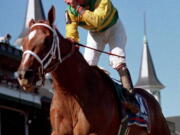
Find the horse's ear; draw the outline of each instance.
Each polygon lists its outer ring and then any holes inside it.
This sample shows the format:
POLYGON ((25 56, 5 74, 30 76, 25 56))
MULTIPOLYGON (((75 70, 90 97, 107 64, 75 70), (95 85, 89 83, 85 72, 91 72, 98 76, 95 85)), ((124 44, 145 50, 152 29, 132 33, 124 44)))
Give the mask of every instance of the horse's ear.
POLYGON ((29 27, 30 27, 35 23, 34 19, 31 19, 29 23, 29 27))
POLYGON ((52 6, 48 13, 48 20, 51 25, 54 23, 55 19, 55 8, 56 7, 52 6))

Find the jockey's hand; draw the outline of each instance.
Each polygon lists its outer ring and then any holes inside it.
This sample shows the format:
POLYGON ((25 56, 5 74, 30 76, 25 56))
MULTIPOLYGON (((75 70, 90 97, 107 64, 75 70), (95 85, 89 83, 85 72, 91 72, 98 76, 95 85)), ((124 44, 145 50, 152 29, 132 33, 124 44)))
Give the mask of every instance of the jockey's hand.
POLYGON ((76 47, 79 51, 79 46, 75 45, 78 44, 79 43, 75 40, 71 38, 65 38, 68 40, 74 45, 76 46, 76 47))
POLYGON ((76 6, 79 5, 77 1, 78 0, 64 0, 65 2, 66 3, 72 7, 76 9, 76 6))
POLYGON ((77 4, 78 5, 71 5, 71 7, 73 7, 81 16, 83 14, 86 9, 81 6, 77 4))
POLYGON ((77 41, 71 38, 67 38, 67 40, 71 41, 73 44, 78 43, 77 41))
POLYGON ((74 4, 69 5, 75 9, 77 8, 78 4, 76 3, 72 3, 74 4))
POLYGON ((80 15, 84 15, 82 14, 84 13, 86 9, 79 5, 76 6, 76 10, 80 15))
MULTIPOLYGON (((65 0, 66 3, 75 9, 76 9, 76 10, 81 16, 84 12, 85 10, 86 9, 81 6, 80 5, 78 1, 76 0, 68 1, 70 0, 65 0)), ((90 6, 86 7, 89 8, 89 7, 90 6)))

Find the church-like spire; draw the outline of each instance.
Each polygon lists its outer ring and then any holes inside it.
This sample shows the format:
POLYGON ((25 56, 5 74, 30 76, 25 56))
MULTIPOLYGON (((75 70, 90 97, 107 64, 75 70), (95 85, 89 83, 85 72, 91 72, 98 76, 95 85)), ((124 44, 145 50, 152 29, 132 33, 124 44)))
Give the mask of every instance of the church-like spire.
POLYGON ((157 91, 164 88, 164 85, 158 80, 154 66, 150 52, 148 44, 147 36, 146 23, 146 19, 144 14, 144 42, 143 51, 141 59, 141 64, 140 69, 139 78, 135 86, 136 87, 141 88, 152 91, 157 91))
POLYGON ((144 44, 148 44, 147 34, 146 21, 146 14, 144 12, 144 44))
POLYGON ((45 16, 43 8, 42 1, 40 0, 28 0, 27 5, 27 7, 26 12, 24 25, 21 33, 15 42, 16 45, 21 45, 22 39, 27 33, 28 29, 29 21, 32 19, 37 20, 41 20, 43 19, 44 21, 45 17, 45 16))

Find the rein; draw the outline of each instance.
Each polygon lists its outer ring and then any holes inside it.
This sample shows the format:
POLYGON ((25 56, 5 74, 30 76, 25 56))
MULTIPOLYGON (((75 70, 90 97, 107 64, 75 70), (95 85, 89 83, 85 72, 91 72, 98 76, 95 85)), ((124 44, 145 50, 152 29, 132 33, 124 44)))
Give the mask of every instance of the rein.
POLYGON ((76 44, 76 45, 81 47, 88 48, 92 50, 94 50, 98 52, 104 53, 105 54, 119 57, 124 58, 126 57, 124 56, 122 56, 108 52, 96 49, 88 46, 77 43, 76 44))

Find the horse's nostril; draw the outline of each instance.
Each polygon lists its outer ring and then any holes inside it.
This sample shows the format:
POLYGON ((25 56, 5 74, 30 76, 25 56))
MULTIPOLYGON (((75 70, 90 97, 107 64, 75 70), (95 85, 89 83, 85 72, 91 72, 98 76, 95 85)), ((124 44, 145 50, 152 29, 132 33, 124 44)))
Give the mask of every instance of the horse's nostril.
POLYGON ((30 70, 29 72, 29 70, 25 71, 26 70, 22 70, 20 71, 19 71, 14 74, 15 76, 16 77, 20 79, 31 79, 29 78, 33 77, 34 72, 30 70))
POLYGON ((34 72, 32 71, 26 71, 24 77, 24 78, 28 79, 32 77, 33 77, 34 72))

